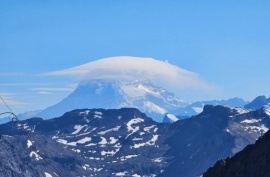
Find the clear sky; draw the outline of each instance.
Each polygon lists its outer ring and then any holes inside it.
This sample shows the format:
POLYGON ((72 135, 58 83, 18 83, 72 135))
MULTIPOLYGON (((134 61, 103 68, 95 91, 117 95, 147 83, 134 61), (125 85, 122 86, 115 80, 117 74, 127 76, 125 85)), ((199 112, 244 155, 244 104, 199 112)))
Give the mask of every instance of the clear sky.
MULTIPOLYGON (((186 101, 221 99, 225 99, 233 97, 240 97, 250 101, 258 95, 270 96, 270 81, 269 77, 270 55, 270 0, 229 0, 225 1, 209 0, 204 1, 164 0, 138 0, 134 1, 106 0, 91 1, 87 0, 48 0, 44 1, 24 0, 14 0, 12 1, 0 1, 0 95, 5 98, 13 110, 17 113, 45 108, 59 101, 69 94, 74 88, 72 77, 48 77, 38 75, 42 73, 66 69, 100 59, 115 56, 126 56, 149 57, 159 60, 168 60, 169 63, 198 74, 202 80, 217 87, 219 91, 213 94, 190 94, 179 92, 175 94, 186 101)), ((0 105, 1 111, 5 108, 0 105)))

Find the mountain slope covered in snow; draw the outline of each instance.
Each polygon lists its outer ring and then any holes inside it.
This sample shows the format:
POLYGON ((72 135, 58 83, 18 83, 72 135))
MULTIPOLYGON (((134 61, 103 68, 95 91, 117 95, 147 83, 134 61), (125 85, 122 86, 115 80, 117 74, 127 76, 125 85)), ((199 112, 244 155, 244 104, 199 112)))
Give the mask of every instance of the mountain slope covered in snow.
POLYGON ((95 80, 93 81, 84 81, 80 83, 76 90, 72 93, 66 98, 60 102, 40 112, 36 116, 45 118, 49 118, 59 116, 66 112, 74 109, 91 108, 103 108, 107 109, 122 108, 137 108, 141 111, 145 113, 150 117, 159 122, 161 122, 166 112, 170 112, 175 113, 180 108, 189 104, 188 102, 183 101, 178 98, 172 93, 163 88, 157 86, 153 84, 149 81, 141 81, 137 80, 133 81, 104 80, 95 80))

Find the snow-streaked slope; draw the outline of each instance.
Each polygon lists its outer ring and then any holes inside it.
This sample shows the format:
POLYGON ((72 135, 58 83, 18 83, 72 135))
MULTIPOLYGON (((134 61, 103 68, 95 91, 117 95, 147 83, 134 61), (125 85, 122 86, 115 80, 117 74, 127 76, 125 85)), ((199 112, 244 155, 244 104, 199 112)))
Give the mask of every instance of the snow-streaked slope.
POLYGON ((0 149, 1 151, 0 156, 2 164, 0 167, 0 176, 11 176, 36 177, 45 172, 56 177, 54 171, 44 161, 46 157, 41 154, 46 153, 51 161, 63 172, 63 176, 67 177, 80 176, 112 176, 125 174, 125 176, 155 176, 162 177, 175 176, 176 173, 178 177, 193 177, 209 168, 218 160, 232 155, 241 150, 247 145, 253 143, 270 128, 270 118, 265 109, 251 111, 243 109, 220 106, 213 106, 207 105, 204 109, 202 113, 189 119, 180 120, 171 124, 157 123, 138 110, 130 108, 116 109, 85 109, 75 110, 66 113, 61 117, 48 120, 44 120, 37 118, 21 121, 18 127, 11 122, 0 126, 0 149), (25 127, 31 133, 33 138, 30 143, 21 127, 25 127), (39 151, 34 148, 37 147, 39 151))
POLYGON ((163 123, 172 123, 178 121, 179 119, 181 119, 176 116, 172 114, 166 114, 163 120, 163 123))

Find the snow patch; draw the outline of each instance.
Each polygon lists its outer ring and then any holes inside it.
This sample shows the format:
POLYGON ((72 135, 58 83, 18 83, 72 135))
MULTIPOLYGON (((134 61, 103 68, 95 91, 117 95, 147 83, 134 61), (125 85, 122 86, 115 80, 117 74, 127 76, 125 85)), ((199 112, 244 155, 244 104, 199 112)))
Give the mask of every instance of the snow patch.
POLYGON ((162 157, 158 158, 152 159, 153 162, 157 162, 158 163, 162 162, 163 158, 162 160, 162 157))
POLYGON ((146 132, 151 133, 149 131, 157 125, 151 125, 153 126, 146 127, 145 126, 144 131, 148 131, 146 132))
POLYGON ((114 152, 113 150, 111 151, 101 151, 101 155, 103 156, 108 155, 112 156, 116 154, 120 149, 119 147, 118 150, 117 148, 114 152))
POLYGON ((249 110, 241 108, 234 108, 232 109, 236 110, 238 114, 244 114, 250 112, 249 110))
POLYGON ((126 138, 127 138, 131 135, 139 130, 139 126, 136 126, 134 129, 132 126, 133 124, 137 124, 141 122, 144 122, 144 119, 138 118, 134 118, 136 119, 131 119, 126 125, 129 133, 130 132, 132 133, 128 134, 126 138))
POLYGON ((260 126, 251 126, 245 127, 245 130, 251 129, 251 132, 259 132, 266 133, 269 129, 263 124, 260 126))
POLYGON ((99 119, 101 119, 103 117, 99 115, 94 115, 94 118, 99 119))
POLYGON ((45 176, 46 177, 54 177, 52 175, 46 172, 44 172, 45 176))
POLYGON ((153 135, 152 139, 146 142, 147 143, 142 143, 136 144, 133 146, 130 147, 132 148, 136 148, 134 149, 138 148, 148 145, 148 146, 152 146, 156 144, 154 143, 158 140, 158 136, 160 135, 153 135))
POLYGON ((179 120, 175 115, 171 114, 167 114, 167 116, 171 121, 175 122, 179 120))
POLYGON ((59 139, 55 140, 59 143, 71 146, 76 146, 77 144, 77 142, 72 142, 68 143, 67 140, 61 139, 59 139))
POLYGON ((62 144, 63 144, 67 145, 67 141, 63 139, 57 139, 56 141, 62 144))
POLYGON ((247 119, 242 121, 241 122, 241 123, 245 123, 250 124, 254 123, 259 122, 262 120, 260 119, 247 119))
POLYGON ((153 95, 157 97, 161 97, 160 93, 156 92, 155 92, 149 88, 145 86, 144 86, 141 84, 139 84, 137 88, 145 92, 153 95))
MULTIPOLYGON (((265 113, 269 116, 270 116, 270 109, 264 109, 265 113)), ((270 108, 270 107, 269 106, 269 108, 270 108)))
POLYGON ((106 139, 107 138, 101 137, 102 140, 97 144, 106 145, 108 143, 106 139))
POLYGON ((118 176, 125 176, 127 173, 127 171, 123 171, 125 172, 119 172, 114 175, 118 176))
POLYGON ((78 133, 86 126, 79 125, 75 125, 74 127, 75 131, 71 133, 73 135, 78 133))
POLYGON ((131 140, 136 141, 140 141, 144 139, 142 138, 138 138, 136 137, 131 140))
POLYGON ((146 143, 138 143, 140 144, 136 144, 132 147, 136 149, 142 147, 146 145, 146 143))
POLYGON ((153 137, 150 141, 146 142, 148 145, 154 145, 155 143, 158 139, 158 136, 160 135, 153 135, 153 137))
POLYGON ((192 107, 193 110, 198 114, 202 112, 203 111, 203 107, 192 107))
POLYGON ((34 157, 36 161, 42 160, 43 158, 38 154, 36 153, 38 152, 33 151, 30 153, 30 157, 34 157))
POLYGON ((97 115, 101 115, 99 116, 103 115, 103 113, 98 111, 95 111, 96 116, 97 115))
POLYGON ((136 157, 138 157, 138 155, 126 155, 128 156, 119 157, 122 159, 130 159, 136 157))
POLYGON ((31 141, 29 139, 27 142, 27 148, 29 148, 33 145, 31 141))
POLYGON ((77 141, 77 143, 82 144, 87 143, 85 142, 90 142, 91 141, 91 137, 86 137, 82 139, 77 141))
POLYGON ((138 83, 138 81, 136 81, 131 84, 122 83, 121 89, 125 92, 124 93, 133 99, 137 99, 141 97, 145 97, 147 94, 152 95, 156 97, 161 98, 161 96, 159 92, 153 90, 153 88, 146 86, 141 83, 138 83))
POLYGON ((91 143, 86 145, 84 146, 96 146, 98 144, 93 143, 91 143))
POLYGON ((151 102, 147 101, 148 102, 144 103, 144 105, 147 109, 148 107, 149 112, 153 112, 161 114, 165 114, 167 111, 164 109, 151 102))
POLYGON ((115 137, 111 137, 109 138, 110 140, 109 144, 114 144, 119 140, 114 138, 115 137))
POLYGON ((79 149, 73 149, 75 148, 71 149, 73 151, 77 153, 80 153, 82 151, 79 149))
POLYGON ((117 126, 114 128, 103 131, 102 131, 97 134, 103 135, 109 132, 114 131, 118 131, 119 130, 121 126, 117 126))
POLYGON ((81 167, 85 170, 86 170, 90 167, 88 166, 90 165, 86 164, 81 167))
POLYGON ((137 174, 133 174, 132 177, 141 177, 141 176, 137 174))
POLYGON ((83 112, 78 113, 80 114, 78 115, 83 115, 81 114, 85 115, 88 115, 90 112, 90 110, 87 110, 83 112))
POLYGON ((141 122, 144 122, 144 119, 138 118, 134 118, 136 119, 132 119, 126 124, 128 129, 128 132, 133 131, 135 131, 135 128, 132 127, 133 124, 137 124, 141 122))

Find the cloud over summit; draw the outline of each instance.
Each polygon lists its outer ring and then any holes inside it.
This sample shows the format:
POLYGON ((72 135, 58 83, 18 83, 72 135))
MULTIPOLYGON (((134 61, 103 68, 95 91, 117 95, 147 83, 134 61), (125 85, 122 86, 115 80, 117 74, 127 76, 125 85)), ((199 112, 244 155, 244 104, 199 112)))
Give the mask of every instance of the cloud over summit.
POLYGON ((78 76, 82 80, 110 79, 121 80, 149 80, 158 85, 164 86, 165 85, 171 88, 178 89, 183 89, 187 88, 208 90, 213 87, 201 80, 199 76, 195 73, 188 71, 178 67, 167 62, 157 60, 150 58, 146 58, 123 56, 118 57, 114 57, 102 59, 82 65, 67 69, 53 72, 41 74, 47 76, 78 76))

